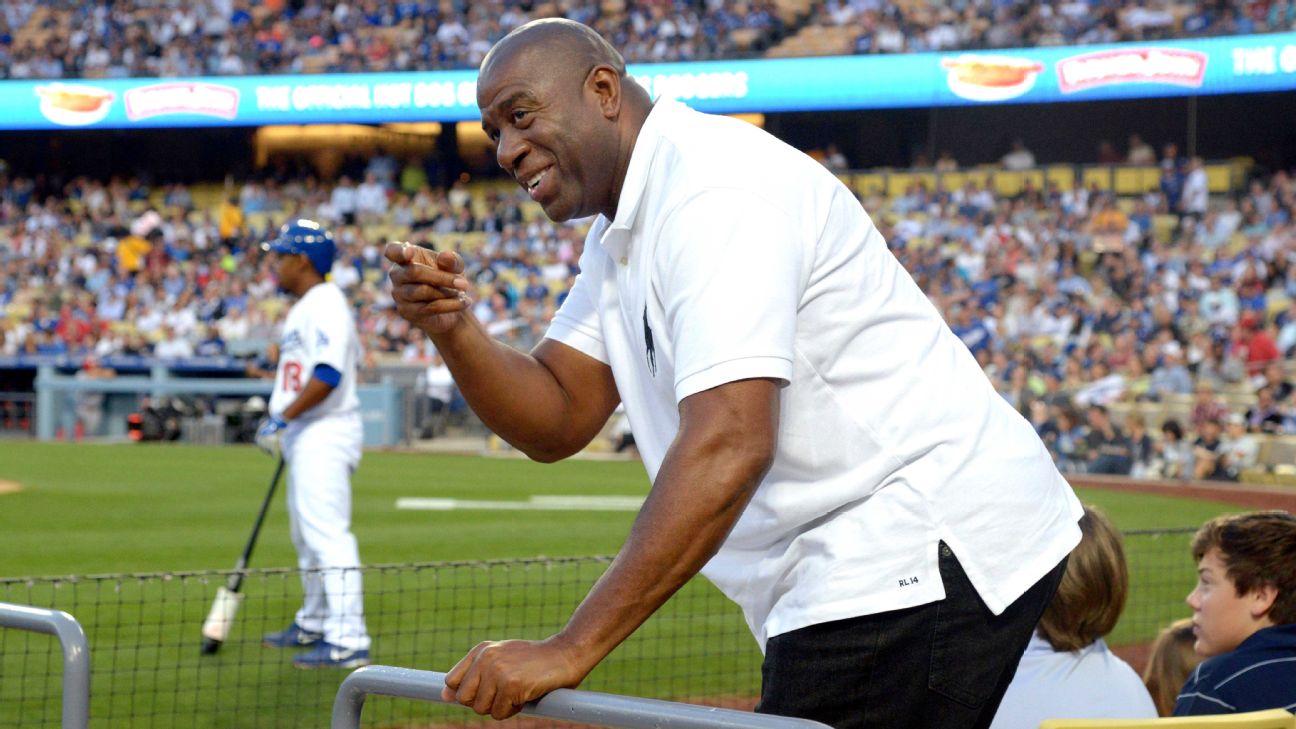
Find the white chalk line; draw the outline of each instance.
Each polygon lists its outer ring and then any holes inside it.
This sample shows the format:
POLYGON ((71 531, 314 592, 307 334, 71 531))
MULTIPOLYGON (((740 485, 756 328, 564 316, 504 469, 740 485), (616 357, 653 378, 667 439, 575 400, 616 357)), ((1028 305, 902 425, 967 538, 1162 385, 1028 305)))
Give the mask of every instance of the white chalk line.
POLYGON ((643 497, 625 496, 596 496, 551 495, 547 496, 532 496, 526 501, 480 500, 445 498, 405 497, 397 499, 396 508, 402 510, 449 511, 456 510, 512 510, 569 511, 603 511, 634 512, 640 509, 644 501, 643 497))

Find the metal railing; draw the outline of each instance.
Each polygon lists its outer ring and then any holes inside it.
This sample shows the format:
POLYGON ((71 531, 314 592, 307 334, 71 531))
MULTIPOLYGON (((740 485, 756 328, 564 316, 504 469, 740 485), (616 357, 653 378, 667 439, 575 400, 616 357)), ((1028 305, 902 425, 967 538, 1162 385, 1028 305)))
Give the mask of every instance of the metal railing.
MULTIPOLYGON (((674 702, 570 689, 558 689, 525 706, 520 713, 529 716, 628 729, 826 729, 826 725, 815 721, 674 702)), ((445 685, 445 674, 390 666, 369 666, 353 672, 341 683, 333 708, 331 729, 359 729, 361 712, 367 695, 374 694, 428 701, 442 702, 441 693, 445 685)))
POLYGON ((62 729, 84 729, 88 726, 90 683, 90 659, 86 637, 81 625, 67 612, 4 603, 0 603, 0 626, 48 634, 57 637, 62 647, 63 665, 62 729))

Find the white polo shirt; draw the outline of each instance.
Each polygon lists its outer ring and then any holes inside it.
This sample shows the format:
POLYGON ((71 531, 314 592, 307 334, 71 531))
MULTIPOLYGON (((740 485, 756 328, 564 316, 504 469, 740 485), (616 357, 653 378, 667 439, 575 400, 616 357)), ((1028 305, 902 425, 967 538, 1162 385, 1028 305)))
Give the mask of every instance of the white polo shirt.
POLYGON ((937 562, 938 540, 950 545, 985 603, 998 614, 1061 560, 1078 543, 1081 508, 1030 425, 997 394, 969 352, 895 258, 851 192, 814 160, 746 122, 698 113, 675 101, 658 100, 636 140, 614 221, 600 215, 589 232, 576 283, 546 335, 610 365, 650 477, 654 479, 679 428, 678 403, 689 395, 743 378, 775 378, 783 383, 776 459, 730 536, 702 572, 741 607, 762 649, 769 637, 809 625, 929 603, 944 598, 937 562))

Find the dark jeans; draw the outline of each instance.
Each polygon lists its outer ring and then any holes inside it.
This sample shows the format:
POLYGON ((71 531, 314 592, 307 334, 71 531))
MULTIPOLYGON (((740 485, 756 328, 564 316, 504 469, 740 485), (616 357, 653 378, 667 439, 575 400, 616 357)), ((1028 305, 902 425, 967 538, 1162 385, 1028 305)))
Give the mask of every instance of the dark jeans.
POLYGON ((759 712, 814 719, 839 728, 913 729, 983 729, 990 724, 1039 619, 1055 591, 1065 568, 1065 559, 999 615, 993 615, 979 597, 951 550, 942 543, 938 562, 947 598, 928 605, 820 624, 776 636, 768 641, 762 670, 763 682, 759 712))
POLYGON ((1132 471, 1133 461, 1131 457, 1111 454, 1102 454, 1089 463, 1088 473, 1101 474, 1127 475, 1132 471))

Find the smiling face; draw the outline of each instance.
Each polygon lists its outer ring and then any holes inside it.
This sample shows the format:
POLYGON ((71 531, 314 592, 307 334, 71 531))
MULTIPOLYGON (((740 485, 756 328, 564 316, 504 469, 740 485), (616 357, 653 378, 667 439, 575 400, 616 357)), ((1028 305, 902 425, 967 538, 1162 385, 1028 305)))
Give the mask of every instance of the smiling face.
POLYGON ((606 196, 610 175, 607 162, 615 157, 605 145, 606 137, 600 134, 600 122, 606 123, 599 111, 598 99, 581 78, 550 72, 532 49, 521 49, 485 66, 479 80, 478 97, 484 128, 496 146, 497 161, 545 211, 552 220, 561 221, 596 213, 608 207, 606 196))
POLYGON ((499 43, 485 59, 478 79, 477 96, 484 130, 496 145, 497 162, 541 205, 550 219, 560 221, 601 213, 613 218, 620 187, 641 119, 623 113, 622 81, 625 68, 614 50, 587 28, 568 21, 538 21, 519 28, 499 43))
POLYGON ((1232 651, 1258 630, 1273 625, 1267 613, 1275 598, 1273 588, 1257 588, 1240 595, 1227 573, 1227 567, 1219 548, 1210 548, 1199 562, 1197 587, 1188 595, 1186 602, 1193 610, 1194 649, 1200 656, 1209 657, 1232 651))

